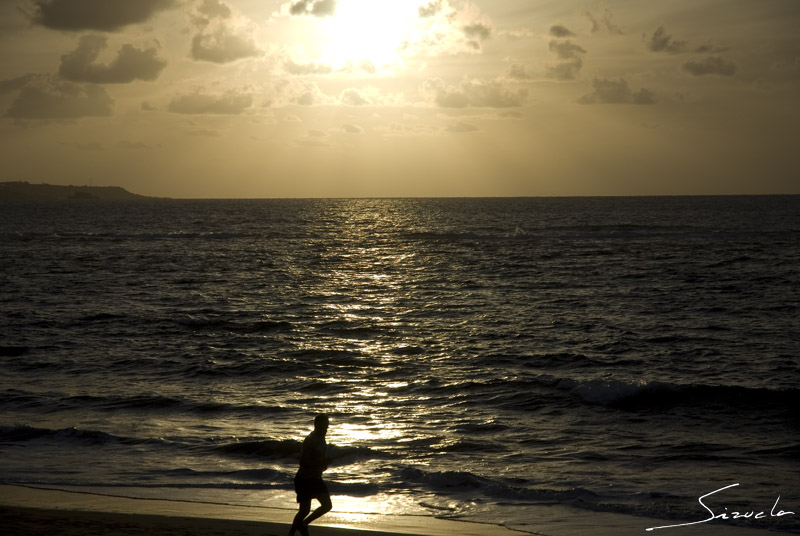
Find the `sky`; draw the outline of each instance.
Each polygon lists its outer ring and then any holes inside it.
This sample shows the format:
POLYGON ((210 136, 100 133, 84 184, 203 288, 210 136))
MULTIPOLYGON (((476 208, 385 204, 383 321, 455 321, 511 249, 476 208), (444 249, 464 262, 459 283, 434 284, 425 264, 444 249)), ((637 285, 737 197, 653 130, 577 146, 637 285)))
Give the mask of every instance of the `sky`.
POLYGON ((137 194, 185 198, 676 195, 800 193, 800 0, 605 0, 0 0, 0 180, 123 187, 137 194))

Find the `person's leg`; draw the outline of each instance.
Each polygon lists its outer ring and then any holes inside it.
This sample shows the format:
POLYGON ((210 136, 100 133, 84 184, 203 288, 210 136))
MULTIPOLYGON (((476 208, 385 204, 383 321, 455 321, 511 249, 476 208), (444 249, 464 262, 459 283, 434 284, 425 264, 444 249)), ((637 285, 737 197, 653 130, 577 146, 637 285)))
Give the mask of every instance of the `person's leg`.
POLYGON ((303 527, 303 521, 309 513, 311 505, 311 499, 299 502, 298 512, 294 518, 289 534, 289 536, 294 536, 296 531, 303 527))
POLYGON ((332 505, 331 500, 329 494, 325 493, 325 494, 319 496, 318 498, 320 505, 314 512, 304 519, 303 523, 307 525, 316 519, 317 519, 328 512, 332 509, 332 505))

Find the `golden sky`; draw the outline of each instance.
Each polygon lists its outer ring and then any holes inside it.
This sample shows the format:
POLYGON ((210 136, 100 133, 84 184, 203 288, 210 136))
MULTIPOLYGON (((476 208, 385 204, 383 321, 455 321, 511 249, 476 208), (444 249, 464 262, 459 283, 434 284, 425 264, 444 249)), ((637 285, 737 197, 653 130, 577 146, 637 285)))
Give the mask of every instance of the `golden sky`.
POLYGON ((138 194, 177 197, 513 196, 800 193, 800 0, 671 0, 667 2, 559 0, 0 0, 0 180, 122 186, 138 194))

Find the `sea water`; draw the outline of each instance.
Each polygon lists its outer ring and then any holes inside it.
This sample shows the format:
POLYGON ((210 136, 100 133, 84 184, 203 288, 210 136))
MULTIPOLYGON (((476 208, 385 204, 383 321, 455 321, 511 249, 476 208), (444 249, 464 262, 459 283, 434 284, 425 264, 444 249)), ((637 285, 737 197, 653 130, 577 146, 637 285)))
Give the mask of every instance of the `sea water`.
MULTIPOLYGON (((300 444, 317 412, 329 413, 332 464, 326 475, 338 511, 413 513, 490 522, 533 531, 542 505, 642 516, 642 534, 654 517, 680 523, 706 518, 699 496, 738 483, 704 500, 715 512, 770 510, 779 496, 779 508, 800 513, 800 196, 613 198, 72 201, 0 204, 0 482, 107 492, 124 495, 294 507, 292 485, 300 444)), ((714 521, 768 530, 800 531, 800 514, 714 521)))

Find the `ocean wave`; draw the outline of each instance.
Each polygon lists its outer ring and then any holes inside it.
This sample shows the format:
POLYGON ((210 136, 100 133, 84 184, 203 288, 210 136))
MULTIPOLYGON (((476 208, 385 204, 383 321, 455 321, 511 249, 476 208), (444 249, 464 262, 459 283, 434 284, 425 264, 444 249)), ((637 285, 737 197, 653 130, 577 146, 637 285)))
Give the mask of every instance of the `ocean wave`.
POLYGON ((54 440, 60 443, 78 443, 91 446, 115 443, 130 445, 139 445, 152 442, 158 442, 160 440, 124 437, 97 430, 86 430, 70 427, 60 429, 38 428, 25 425, 13 425, 11 426, 0 426, 0 442, 12 444, 38 440, 43 439, 54 440))
POLYGON ((214 452, 228 456, 245 457, 271 458, 280 459, 298 459, 301 447, 301 442, 289 439, 285 440, 276 440, 264 439, 262 440, 238 441, 219 445, 212 448, 214 452))
POLYGON ((600 379, 578 381, 569 379, 562 379, 555 384, 558 389, 567 391, 586 403, 630 409, 643 409, 684 405, 724 404, 730 406, 751 409, 755 407, 787 408, 796 407, 800 402, 800 389, 781 389, 755 388, 731 385, 682 385, 659 381, 600 379))
POLYGON ((267 405, 244 405, 222 402, 145 394, 128 396, 105 396, 87 395, 65 396, 55 393, 44 395, 31 393, 19 390, 10 390, 0 394, 0 406, 33 409, 40 409, 46 411, 82 410, 89 409, 108 412, 129 411, 136 412, 141 411, 148 412, 207 415, 213 414, 275 415, 289 410, 281 406, 267 405))
POLYGON ((502 478, 490 478, 467 471, 428 471, 411 467, 399 469, 398 475, 403 486, 414 488, 423 487, 438 494, 455 495, 467 494, 472 495, 477 491, 486 496, 503 501, 554 502, 581 504, 594 503, 599 499, 599 495, 587 489, 581 488, 555 489, 546 489, 525 486, 530 483, 522 479, 502 478))

